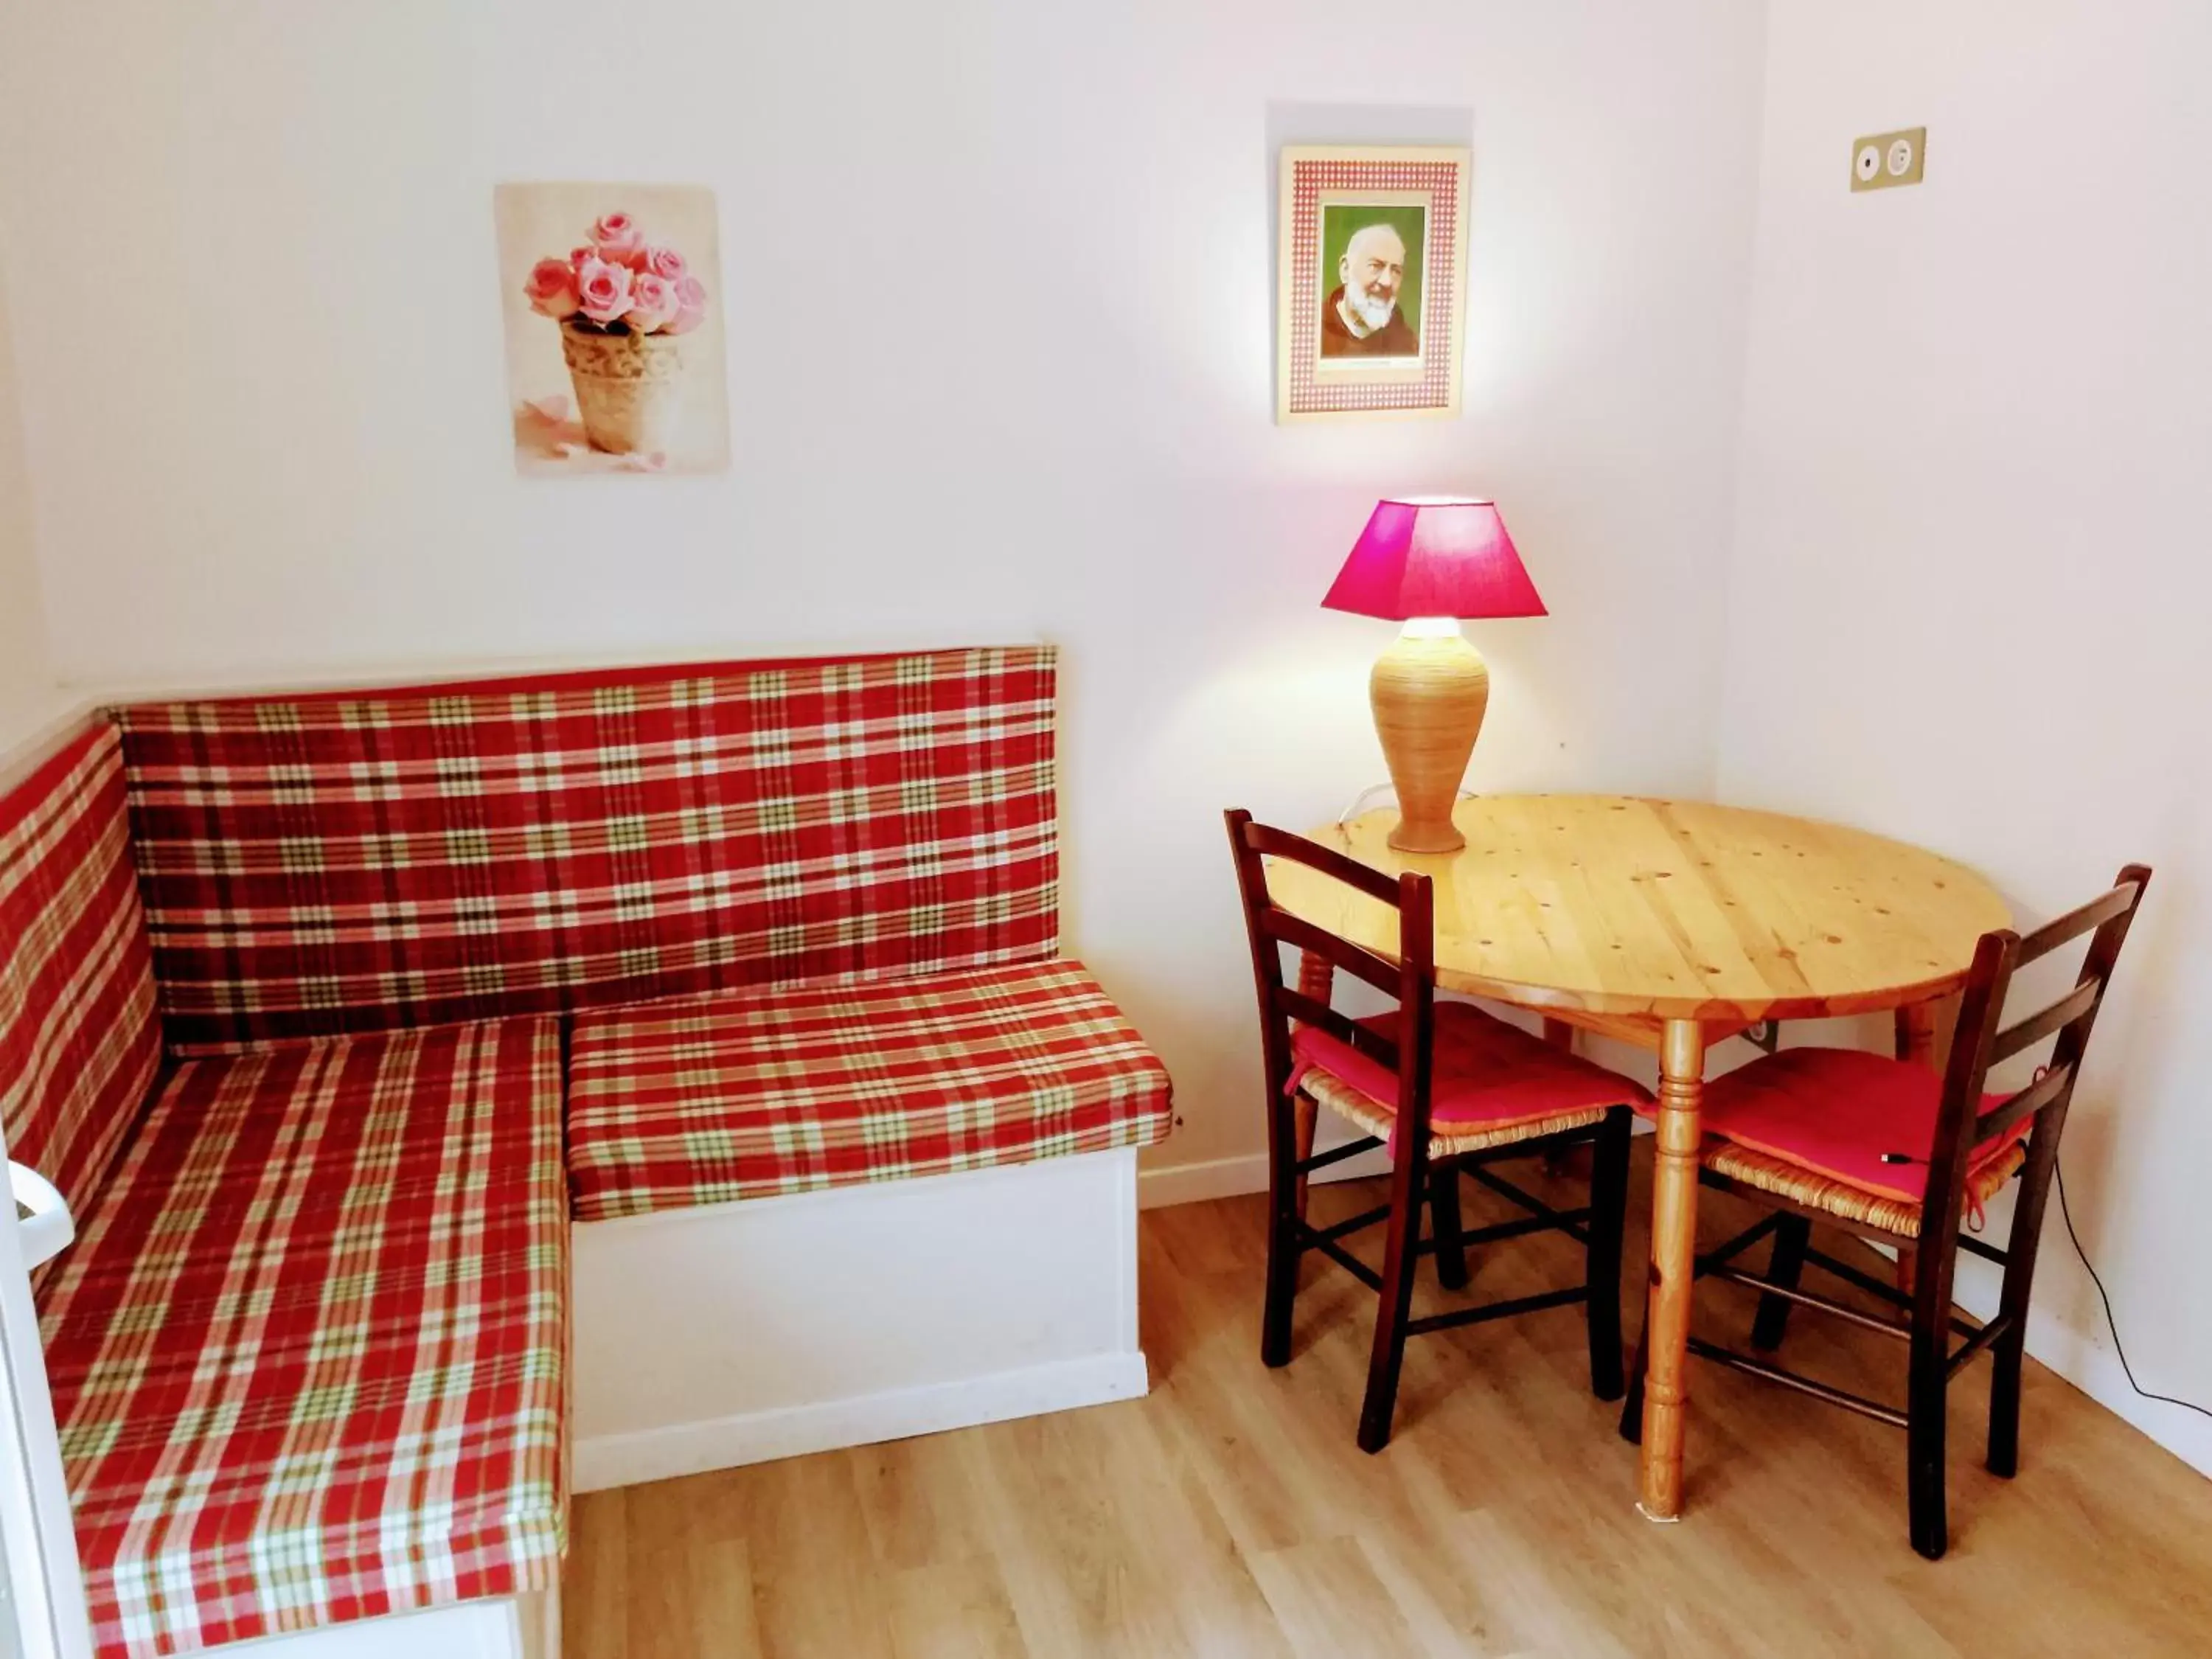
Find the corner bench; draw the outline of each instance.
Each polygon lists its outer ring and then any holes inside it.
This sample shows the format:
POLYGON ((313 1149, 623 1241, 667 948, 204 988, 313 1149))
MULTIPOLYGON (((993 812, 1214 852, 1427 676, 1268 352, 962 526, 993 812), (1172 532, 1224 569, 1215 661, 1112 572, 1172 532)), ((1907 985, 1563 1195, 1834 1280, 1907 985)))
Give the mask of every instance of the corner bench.
POLYGON ((137 1128, 80 1245, 60 1257, 45 1293, 47 1354, 95 1627, 121 1647, 167 1651, 453 1601, 549 1589, 565 1541, 562 1455, 565 1196, 561 1182, 559 1036, 556 1021, 541 1018, 309 1042, 182 1062, 137 1128))
POLYGON ((1166 1132, 1170 1104, 1167 1073, 1080 963, 1058 960, 848 984, 721 993, 578 1017, 570 1044, 569 1166, 575 1217, 577 1489, 586 1491, 1144 1394, 1148 1382, 1136 1328, 1134 1147, 1166 1132))
POLYGON ((80 1219, 80 1242, 33 1279, 96 1641, 103 1654, 163 1654, 284 1632, 324 1653, 380 1650, 341 1640, 404 1611, 410 1652, 550 1653, 571 1462, 580 1489, 1143 1392, 1133 1267, 1134 1152, 1171 1122, 1167 1075, 1081 965, 1058 959, 1054 654, 1009 649, 708 666, 120 708, 0 802, 0 1103, 11 1156, 54 1179, 80 1219))

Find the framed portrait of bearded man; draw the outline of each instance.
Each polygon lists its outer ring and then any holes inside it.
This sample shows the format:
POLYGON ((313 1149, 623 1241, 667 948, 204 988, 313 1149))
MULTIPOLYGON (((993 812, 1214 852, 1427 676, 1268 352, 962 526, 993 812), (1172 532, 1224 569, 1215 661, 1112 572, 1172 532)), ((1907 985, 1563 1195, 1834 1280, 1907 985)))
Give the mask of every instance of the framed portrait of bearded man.
POLYGON ((1466 287, 1466 194, 1470 152, 1462 147, 1285 147, 1279 157, 1280 236, 1279 266, 1277 420, 1370 416, 1455 416, 1458 413, 1466 287))

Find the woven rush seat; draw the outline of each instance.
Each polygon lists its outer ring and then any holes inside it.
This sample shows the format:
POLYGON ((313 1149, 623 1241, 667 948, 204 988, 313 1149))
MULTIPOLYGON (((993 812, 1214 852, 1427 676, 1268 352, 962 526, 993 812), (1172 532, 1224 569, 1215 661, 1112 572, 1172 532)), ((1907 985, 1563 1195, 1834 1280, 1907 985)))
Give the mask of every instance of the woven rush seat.
MULTIPOLYGON (((1429 1157, 1442 1158, 1596 1124, 1613 1105, 1648 1106, 1650 1097, 1634 1082, 1547 1042, 1469 1003, 1437 1002, 1435 1010, 1429 1157)), ((1294 1088, 1371 1134, 1395 1146, 1397 1079, 1390 1071, 1337 1037, 1312 1027, 1298 1027, 1292 1035, 1294 1088)), ((1385 1013, 1357 1023, 1386 1038, 1394 1035, 1397 1016, 1385 1013)))
MULTIPOLYGON (((1841 1218, 1908 1237, 1917 1237, 1921 1207, 1820 1173, 1786 1158, 1766 1154, 1723 1140, 1707 1144, 1703 1161, 1707 1169, 1748 1185, 1834 1214, 1841 1218)), ((1978 1166, 1969 1182, 1970 1206, 1979 1209, 2013 1177, 2027 1159, 2026 1149, 2015 1144, 2007 1154, 1978 1166)))
POLYGON ((1075 962, 1053 961, 840 985, 762 988, 680 999, 578 1017, 571 1041, 568 1156, 574 1217, 584 1222, 1152 1144, 1172 1125, 1169 1074, 1088 971, 1075 962))
POLYGON ((155 1655, 552 1585, 562 1547, 566 1205, 562 1180, 558 1022, 536 1018, 293 1045, 181 1063, 167 1082, 40 1298, 43 1338, 94 1637, 102 1654, 155 1655))
MULTIPOLYGON (((1929 1067, 1861 1051, 1811 1047, 1783 1050, 1709 1083, 1705 1097, 1703 1164, 1713 1172, 1862 1224, 1906 1237, 1917 1237, 1942 1097, 1942 1080, 1929 1067), (1904 1154, 1899 1162, 1884 1162, 1884 1154, 1904 1154)), ((2032 1122, 1984 1149, 1968 1171, 1966 1202, 1977 1213, 2023 1164, 2032 1122)), ((1992 1092, 1981 1097, 1984 1115, 2004 1105, 2011 1096, 1992 1092)))

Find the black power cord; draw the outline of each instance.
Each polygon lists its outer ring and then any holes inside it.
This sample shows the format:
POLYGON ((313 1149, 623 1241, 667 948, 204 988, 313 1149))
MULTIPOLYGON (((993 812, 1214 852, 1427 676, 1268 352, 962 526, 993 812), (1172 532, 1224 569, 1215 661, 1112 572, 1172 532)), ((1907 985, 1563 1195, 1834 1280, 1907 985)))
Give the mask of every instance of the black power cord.
POLYGON ((2099 1292, 2115 1350, 2130 1389, 2139 1396, 2150 1401, 2173 1405, 2212 1419, 2212 1410, 2191 1401, 2145 1389, 2136 1378, 2122 1346, 2109 1294, 2081 1243, 2072 1223, 2067 1201, 2062 1164, 2054 1158, 2054 1166, 2063 1222, 2073 1248, 2099 1292))

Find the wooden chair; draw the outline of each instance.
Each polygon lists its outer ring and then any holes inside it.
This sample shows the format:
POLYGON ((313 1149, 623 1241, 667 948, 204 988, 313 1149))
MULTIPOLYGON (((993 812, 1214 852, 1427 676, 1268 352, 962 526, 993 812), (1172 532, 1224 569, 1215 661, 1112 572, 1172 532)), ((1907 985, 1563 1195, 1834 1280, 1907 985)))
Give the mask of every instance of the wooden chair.
POLYGON ((1252 951, 1265 1062, 1270 1162, 1270 1225, 1261 1354, 1271 1368, 1288 1363, 1294 1299, 1303 1255, 1317 1250, 1380 1294, 1358 1444, 1371 1454, 1389 1443, 1405 1345, 1408 1337, 1544 1309, 1584 1304, 1593 1391, 1601 1399, 1618 1399, 1623 1389, 1619 1286, 1632 1106, 1650 1101, 1640 1086, 1465 1004, 1435 1000, 1431 879, 1411 872, 1395 879, 1297 836, 1255 823, 1247 811, 1226 814, 1252 951), (1418 1257, 1433 1254, 1446 1286, 1466 1285, 1465 1248, 1546 1231, 1565 1231, 1585 1246, 1581 1284, 1415 1319, 1408 1316, 1418 1257), (1268 899, 1265 857, 1304 863, 1400 913, 1400 956, 1395 963, 1281 910, 1268 899), (1301 1194, 1310 1172, 1385 1145, 1393 1157, 1388 1203, 1322 1229, 1305 1221, 1301 1194), (1504 1180, 1491 1165, 1585 1144, 1595 1146, 1588 1206, 1561 1211, 1504 1180), (1462 1173, 1528 1213, 1472 1231, 1461 1226, 1458 1182, 1462 1173), (1336 968, 1395 999, 1395 1012, 1355 1021, 1329 1005, 1336 968), (1326 1105, 1368 1133, 1317 1156, 1300 1128, 1302 1103, 1326 1105), (1387 1222, 1384 1265, 1380 1274, 1344 1248, 1347 1236, 1387 1222), (1325 969, 1286 985, 1280 951, 1287 945, 1325 969), (1431 1237, 1420 1237, 1424 1206, 1435 1218, 1431 1237))
MULTIPOLYGON (((1768 1206, 1773 1213, 1698 1260, 1697 1273, 1760 1291, 1750 1341, 1759 1351, 1780 1346, 1792 1306, 1808 1306, 1907 1342, 1907 1403, 1902 1410, 1692 1336, 1690 1352, 1907 1430, 1910 1538, 1922 1556, 1940 1559, 1948 1547, 1945 1474, 1948 1384, 1979 1353, 1994 1353, 1987 1467, 2002 1478, 2015 1474, 2027 1316, 2045 1208, 2069 1105, 2097 1012, 2152 872, 2130 865, 2108 892, 2027 935, 2000 930, 1981 939, 1962 997, 1954 1043, 1942 1076, 1917 1063, 1847 1050, 1797 1048, 1760 1060, 1706 1086, 1701 1181, 1768 1206), (2075 985, 2064 997, 2006 1026, 2002 1019, 2014 972, 2086 934, 2092 935, 2075 985), (1911 1255, 1909 1292, 1810 1246, 1811 1223, 1836 1224, 1911 1255), (1960 1249, 2004 1267, 1998 1311, 1978 1325, 1953 1306, 1954 1269, 1960 1249), (1808 1262, 1910 1315, 1902 1322, 1839 1304, 1799 1288, 1808 1262), (2005 1248, 1996 1249, 1960 1227, 2017 1173, 2021 1182, 2005 1248), (1984 1093, 1990 1068, 2048 1041, 2056 1045, 2029 1085, 2008 1095, 1984 1093), (1763 1277, 1730 1264, 1767 1236, 1774 1241, 1763 1277)), ((1631 1442, 1640 1437, 1644 1356, 1641 1340, 1620 1430, 1631 1442)))

